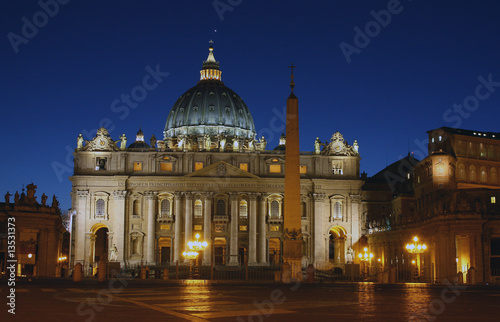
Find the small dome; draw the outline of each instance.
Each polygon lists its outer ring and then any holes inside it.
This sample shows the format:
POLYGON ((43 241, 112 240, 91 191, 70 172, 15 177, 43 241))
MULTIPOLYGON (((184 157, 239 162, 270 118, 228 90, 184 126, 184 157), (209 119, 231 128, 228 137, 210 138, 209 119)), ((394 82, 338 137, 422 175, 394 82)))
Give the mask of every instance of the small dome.
POLYGON ((275 148, 272 150, 279 151, 285 151, 286 147, 286 137, 283 130, 282 134, 279 139, 279 145, 275 148))
POLYGON ((148 144, 144 142, 144 134, 141 128, 137 133, 136 137, 136 141, 129 146, 128 149, 143 151, 149 150, 151 148, 148 144))

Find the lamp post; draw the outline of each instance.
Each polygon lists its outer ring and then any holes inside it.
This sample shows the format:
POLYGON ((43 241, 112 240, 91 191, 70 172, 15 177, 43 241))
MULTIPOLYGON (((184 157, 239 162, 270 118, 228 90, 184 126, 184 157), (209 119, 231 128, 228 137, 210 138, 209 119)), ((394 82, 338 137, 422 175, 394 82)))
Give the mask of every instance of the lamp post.
POLYGON ((363 248, 364 253, 359 252, 358 256, 361 262, 362 261, 364 264, 364 274, 367 275, 368 275, 368 273, 366 269, 367 267, 367 262, 371 261, 374 255, 372 253, 368 253, 368 248, 366 247, 363 248))
POLYGON ((187 245, 190 251, 184 252, 183 251, 183 255, 185 258, 190 260, 190 269, 189 278, 193 278, 192 271, 192 263, 196 258, 196 268, 198 268, 198 261, 199 251, 201 251, 205 249, 208 245, 209 244, 205 241, 199 241, 200 236, 201 235, 197 234, 195 236, 196 240, 194 241, 188 241, 187 245))
MULTIPOLYGON (((408 243, 406 246, 407 251, 411 254, 416 254, 417 260, 416 258, 416 270, 417 276, 420 276, 420 254, 424 253, 427 248, 426 244, 422 244, 418 243, 419 239, 416 235, 413 239, 413 243, 408 243)), ((415 263, 415 261, 412 261, 412 263, 415 263)))

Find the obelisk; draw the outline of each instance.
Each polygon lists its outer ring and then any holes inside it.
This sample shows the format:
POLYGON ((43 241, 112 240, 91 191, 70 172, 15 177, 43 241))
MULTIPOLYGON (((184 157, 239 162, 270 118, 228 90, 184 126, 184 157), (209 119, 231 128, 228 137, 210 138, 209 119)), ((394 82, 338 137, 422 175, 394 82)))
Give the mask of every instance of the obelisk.
POLYGON ((290 282, 290 280, 301 280, 302 245, 300 195, 300 161, 299 128, 298 100, 293 91, 295 86, 293 70, 295 67, 292 62, 291 69, 291 93, 287 100, 286 109, 285 176, 284 216, 283 256, 284 265, 282 278, 283 282, 290 282))

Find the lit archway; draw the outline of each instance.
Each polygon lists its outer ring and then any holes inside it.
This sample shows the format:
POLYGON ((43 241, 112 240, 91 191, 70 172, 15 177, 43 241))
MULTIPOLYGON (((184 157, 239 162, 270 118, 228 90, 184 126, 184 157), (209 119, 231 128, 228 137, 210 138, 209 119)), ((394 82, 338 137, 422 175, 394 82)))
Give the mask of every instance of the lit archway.
POLYGON ((330 263, 334 265, 345 265, 345 248, 346 232, 344 228, 340 226, 335 226, 329 229, 329 237, 328 258, 330 263))

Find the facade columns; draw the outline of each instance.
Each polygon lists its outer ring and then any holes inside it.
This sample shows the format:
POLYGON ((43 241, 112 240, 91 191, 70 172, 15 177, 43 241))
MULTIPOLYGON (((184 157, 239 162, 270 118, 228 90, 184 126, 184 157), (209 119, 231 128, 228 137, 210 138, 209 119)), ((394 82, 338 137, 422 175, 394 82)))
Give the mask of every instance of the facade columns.
POLYGON ((181 258, 181 245, 183 244, 182 235, 182 203, 181 205, 182 200, 182 196, 180 192, 174 192, 174 199, 175 211, 174 215, 175 219, 174 254, 174 262, 180 262, 181 258))
POLYGON ((258 215, 259 219, 258 221, 259 227, 259 231, 258 235, 259 241, 259 264, 267 264, 267 254, 266 231, 266 211, 267 195, 263 194, 260 194, 259 207, 258 215))
POLYGON ((205 192, 204 195, 204 223, 203 227, 204 229, 203 240, 209 244, 204 251, 203 256, 202 265, 210 265, 212 256, 211 255, 211 251, 213 247, 211 234, 212 228, 212 212, 211 214, 213 193, 211 192, 205 192))
POLYGON ((230 259, 228 265, 232 266, 236 266, 239 264, 238 259, 238 231, 239 227, 238 222, 238 193, 230 193, 230 205, 231 217, 230 250, 230 259))
MULTIPOLYGON (((185 199, 185 228, 184 241, 184 245, 182 246, 186 247, 188 241, 192 240, 192 231, 193 227, 192 220, 193 213, 192 215, 193 201, 193 194, 190 192, 186 192, 184 193, 185 199)), ((189 262, 188 258, 184 261, 189 262)))
POLYGON ((114 245, 116 246, 117 250, 117 257, 116 261, 123 263, 124 261, 125 247, 124 243, 125 235, 125 228, 124 226, 126 221, 125 208, 125 201, 127 194, 126 190, 121 190, 119 191, 114 191, 113 196, 115 205, 113 215, 113 232, 115 237, 114 240, 110 240, 110 242, 108 250, 111 250, 114 245))
POLYGON ((249 196, 250 201, 249 208, 249 244, 248 253, 249 251, 248 260, 248 265, 255 265, 257 262, 257 199, 259 195, 258 193, 250 193, 249 196))
POLYGON ((311 196, 314 201, 314 214, 313 218, 314 236, 314 263, 318 264, 326 262, 325 256, 326 252, 326 246, 324 232, 325 228, 323 224, 323 201, 325 198, 325 194, 321 193, 312 193, 311 196))
POLYGON ((88 201, 89 191, 77 191, 78 207, 75 218, 76 218, 76 223, 73 224, 77 227, 76 231, 74 255, 75 253, 75 263, 79 261, 85 261, 89 258, 86 258, 85 254, 88 254, 90 245, 91 244, 87 245, 86 240, 86 220, 88 217, 86 206, 88 201))
POLYGON ((145 196, 147 201, 148 207, 147 218, 148 216, 147 235, 147 240, 146 244, 147 246, 147 250, 146 255, 147 253, 146 261, 149 265, 155 263, 155 226, 156 228, 155 221, 155 199, 157 192, 150 191, 145 193, 145 196))
POLYGON ((359 240, 360 236, 360 225, 359 221, 360 215, 360 207, 362 198, 361 195, 350 194, 351 208, 351 217, 350 215, 351 223, 351 240, 350 242, 359 240))

